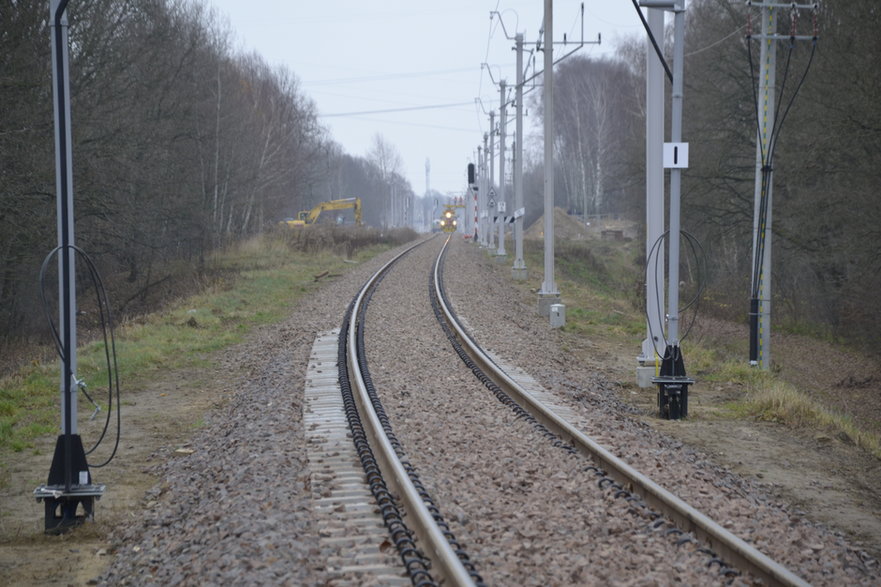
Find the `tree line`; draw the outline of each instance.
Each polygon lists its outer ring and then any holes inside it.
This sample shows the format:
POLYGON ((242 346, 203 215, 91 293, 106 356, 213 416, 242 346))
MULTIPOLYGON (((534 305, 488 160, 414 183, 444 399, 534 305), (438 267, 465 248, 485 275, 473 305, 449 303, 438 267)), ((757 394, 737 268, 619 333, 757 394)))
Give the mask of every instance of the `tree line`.
MULTIPOLYGON (((230 32, 214 13, 192 0, 79 0, 69 5, 71 94, 76 232, 76 243, 94 257, 103 275, 121 275, 141 297, 149 296, 152 285, 163 280, 167 263, 182 260, 203 271, 213 251, 255 234, 324 200, 356 195, 364 199, 365 221, 376 226, 388 226, 392 208, 405 212, 413 191, 399 172, 394 148, 377 135, 382 153, 360 157, 346 154, 321 125, 313 101, 304 94, 294 73, 268 64, 257 55, 234 52, 230 32)), ((55 170, 48 3, 43 0, 0 2, 0 179, 0 343, 44 329, 36 292, 39 264, 56 243, 55 170)))
MULTIPOLYGON (((793 102, 780 132, 774 165, 773 243, 774 323, 876 347, 881 340, 881 314, 873 301, 881 285, 881 199, 878 192, 881 180, 881 72, 876 63, 881 51, 881 7, 870 0, 825 0, 815 18, 803 12, 797 23, 798 35, 820 34, 814 53, 811 41, 777 43, 777 85, 780 114, 793 102)), ((693 0, 688 3, 684 74, 684 139, 691 144, 690 168, 683 174, 683 228, 699 237, 715 270, 708 293, 717 312, 745 323, 749 296, 756 159, 757 110, 754 97, 759 55, 758 40, 752 39, 753 71, 747 37, 750 21, 745 3, 722 0, 693 0)), ((641 35, 621 45, 615 58, 573 58, 559 64, 555 72, 556 205, 578 215, 624 213, 635 221, 644 222, 645 38, 641 35)), ((541 159, 533 153, 524 183, 533 219, 541 210, 541 159)), ((790 11, 779 9, 779 33, 790 35, 790 11)), ((759 34, 760 19, 753 13, 752 34, 759 34)), ((669 61, 673 34, 668 30, 666 47, 669 61)), ((666 81, 668 135, 670 83, 666 81)), ((535 105, 541 113, 541 96, 535 96, 535 105)))

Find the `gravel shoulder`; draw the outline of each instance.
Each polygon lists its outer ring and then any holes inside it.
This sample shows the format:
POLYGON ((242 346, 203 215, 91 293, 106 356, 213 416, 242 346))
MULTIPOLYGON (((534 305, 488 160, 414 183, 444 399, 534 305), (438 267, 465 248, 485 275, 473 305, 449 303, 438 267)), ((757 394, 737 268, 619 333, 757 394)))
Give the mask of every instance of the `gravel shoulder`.
POLYGON ((555 391, 575 409, 585 409, 585 431, 667 487, 721 523, 738 525, 738 534, 757 543, 766 552, 819 585, 837 574, 826 566, 861 564, 864 559, 870 574, 860 580, 877 581, 879 535, 875 533, 879 510, 879 494, 870 490, 879 462, 853 446, 832 444, 836 450, 816 450, 816 443, 805 442, 804 435, 773 424, 745 421, 727 421, 711 416, 714 406, 725 400, 716 389, 695 385, 694 419, 671 423, 655 417, 655 391, 636 388, 633 349, 596 338, 590 340, 547 327, 543 319, 536 319, 536 296, 525 287, 510 287, 510 259, 501 264, 475 248, 457 247, 456 262, 464 267, 478 267, 478 274, 454 290, 454 303, 476 334, 478 341, 531 373, 547 388, 555 391), (649 448, 627 449, 631 432, 649 438, 649 448), (490 295, 499 311, 493 316, 481 311, 490 295), (739 513, 735 502, 743 499, 754 504, 752 514, 749 507, 739 513), (836 516, 844 498, 848 506, 847 515, 836 516), (591 414, 603 415, 599 422, 591 423, 591 414), (785 548, 802 544, 801 553, 785 548), (737 518, 752 515, 757 523, 737 518), (819 548, 811 556, 807 545, 819 548), (780 523, 778 532, 769 530, 780 523))

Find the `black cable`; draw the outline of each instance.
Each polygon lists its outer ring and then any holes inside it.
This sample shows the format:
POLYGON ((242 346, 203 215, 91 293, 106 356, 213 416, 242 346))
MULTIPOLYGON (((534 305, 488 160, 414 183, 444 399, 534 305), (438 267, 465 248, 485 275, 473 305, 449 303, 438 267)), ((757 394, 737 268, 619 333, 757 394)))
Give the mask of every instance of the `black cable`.
MULTIPOLYGON (((751 45, 752 35, 747 35, 747 42, 748 58, 750 70, 751 87, 753 91, 756 119, 757 141, 761 134, 760 117, 758 93, 758 79, 756 74, 752 56, 751 45)), ((765 155, 764 146, 759 140, 758 144, 760 151, 763 166, 766 159, 765 155)))
POLYGON ((792 56, 794 49, 794 42, 791 39, 783 71, 782 79, 775 106, 774 119, 771 132, 771 138, 768 149, 769 155, 769 163, 773 160, 774 148, 775 143, 783 122, 780 118, 780 110, 789 74, 792 56))
POLYGON ((751 48, 752 35, 747 35, 748 57, 750 68, 751 85, 753 89, 756 117, 757 140, 762 162, 758 222, 753 262, 753 270, 751 286, 751 298, 757 298, 759 294, 760 278, 763 271, 762 262, 765 246, 765 235, 769 203, 768 193, 771 186, 771 175, 773 171, 773 160, 782 127, 801 88, 811 67, 817 46, 817 37, 813 38, 812 49, 808 62, 797 85, 781 115, 780 110, 789 73, 792 55, 794 51, 795 43, 792 39, 784 68, 781 86, 777 101, 774 123, 767 139, 767 150, 761 140, 760 106, 758 96, 758 80, 755 73, 751 48))
MULTIPOLYGON (((692 317, 688 327, 680 333, 679 342, 686 338, 695 324, 698 313, 699 302, 708 282, 707 259, 706 252, 698 239, 690 233, 681 230, 680 235, 684 236, 691 249, 697 267, 695 281, 699 285, 692 299, 676 310, 681 314, 693 307, 692 317)), ((660 260, 660 251, 669 236, 669 230, 658 237, 650 249, 644 267, 644 274, 648 280, 649 265, 654 261, 654 276, 657 277, 660 260)), ((649 333, 654 349, 659 356, 664 356, 664 352, 659 352, 651 319, 648 312, 649 302, 647 299, 645 312, 649 333)), ((663 309, 661 305, 661 286, 655 277, 655 302, 659 317, 663 315, 663 309)), ((670 343, 665 337, 662 324, 661 332, 659 337, 664 343, 664 350, 670 343)))
MULTIPOLYGON (((69 249, 84 261, 96 293, 98 311, 104 344, 104 351, 108 377, 108 408, 103 428, 99 437, 94 444, 85 454, 88 455, 95 451, 105 438, 109 428, 111 415, 113 411, 113 396, 115 390, 117 407, 117 428, 114 446, 110 456, 102 463, 88 466, 99 469, 112 461, 118 451, 121 435, 121 407, 117 357, 111 310, 105 287, 95 264, 85 251, 74 245, 55 247, 43 261, 39 275, 40 293, 43 307, 59 357, 63 359, 66 350, 61 340, 57 326, 51 314, 49 301, 46 294, 46 275, 50 261, 65 248, 69 249)), ((68 379, 74 378, 80 389, 90 401, 100 409, 76 377, 75 373, 68 372, 63 375, 68 379)), ((61 369, 65 368, 63 360, 61 369)))
POLYGON ((672 83, 673 79, 672 73, 654 36, 640 8, 637 0, 633 0, 633 4, 639 16, 656 53, 664 68, 669 81, 672 83))
POLYGON ((780 129, 790 110, 806 79, 806 77, 812 65, 816 50, 817 44, 817 40, 815 37, 812 41, 812 48, 809 59, 801 78, 795 89, 785 110, 783 111, 777 133, 775 135, 773 144, 775 148, 779 137, 780 129))
MULTIPOLYGON (((654 273, 655 295, 655 299, 657 314, 659 318, 664 315, 661 300, 661 294, 662 284, 659 284, 657 278, 660 261, 660 251, 668 232, 664 232, 661 236, 657 238, 650 250, 646 260, 644 275, 648 278, 648 265, 653 257, 655 261, 654 273)), ((648 301, 647 299, 645 312, 650 335, 656 355, 663 356, 663 353, 659 352, 655 343, 656 339, 651 319, 648 313, 648 301)), ((664 342, 664 349, 668 345, 664 333, 663 322, 660 325, 660 337, 664 342)))
POLYGON ((692 250, 692 254, 696 260, 697 270, 697 274, 696 281, 698 285, 698 289, 692 299, 685 306, 680 309, 680 314, 694 307, 689 325, 682 332, 680 336, 680 342, 688 337, 696 322, 700 302, 709 280, 709 276, 706 252, 698 239, 693 235, 685 231, 681 231, 681 234, 685 236, 692 250))

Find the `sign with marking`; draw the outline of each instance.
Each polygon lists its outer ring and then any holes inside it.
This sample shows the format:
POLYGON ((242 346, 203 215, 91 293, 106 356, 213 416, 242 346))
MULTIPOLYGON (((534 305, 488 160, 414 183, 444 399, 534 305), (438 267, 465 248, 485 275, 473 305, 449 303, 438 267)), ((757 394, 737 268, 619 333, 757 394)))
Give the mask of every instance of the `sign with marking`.
POLYGON ((688 168, 689 156, 689 143, 664 143, 663 148, 663 168, 688 168))
POLYGON ((506 203, 505 201, 501 201, 499 202, 498 203, 498 212, 502 213, 506 211, 506 203))

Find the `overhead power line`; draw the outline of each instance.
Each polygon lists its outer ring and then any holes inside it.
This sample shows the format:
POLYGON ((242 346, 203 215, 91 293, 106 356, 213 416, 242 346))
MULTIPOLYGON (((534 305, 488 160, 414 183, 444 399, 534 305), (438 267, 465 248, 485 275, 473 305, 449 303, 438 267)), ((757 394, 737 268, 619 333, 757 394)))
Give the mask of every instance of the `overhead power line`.
POLYGON ((319 114, 319 117, 324 118, 331 117, 354 116, 375 114, 392 113, 421 110, 449 108, 467 105, 471 105, 472 101, 463 102, 431 105, 407 107, 387 109, 349 112, 325 114, 319 114))
POLYGON ((414 72, 379 74, 368 76, 337 78, 307 81, 302 82, 307 86, 334 85, 368 82, 385 81, 396 79, 404 79, 467 72, 474 71, 472 66, 467 68, 457 68, 451 69, 414 72))

